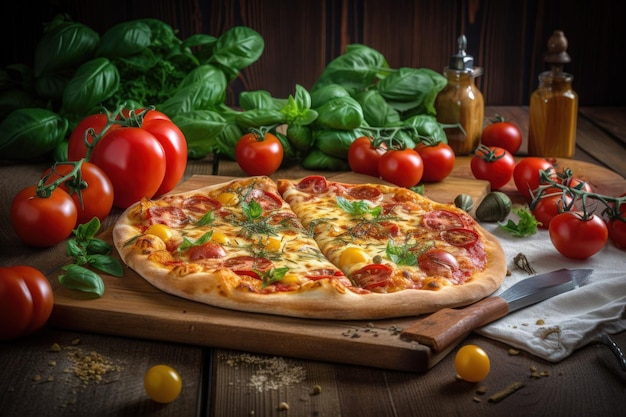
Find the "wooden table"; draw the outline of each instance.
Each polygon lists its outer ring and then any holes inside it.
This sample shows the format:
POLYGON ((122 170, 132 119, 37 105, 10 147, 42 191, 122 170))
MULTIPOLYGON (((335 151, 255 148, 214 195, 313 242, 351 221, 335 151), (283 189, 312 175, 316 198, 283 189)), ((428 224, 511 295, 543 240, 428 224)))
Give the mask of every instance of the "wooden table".
MULTIPOLYGON (((48 326, 32 336, 11 342, 0 342, 0 416, 58 415, 123 416, 155 415, 164 416, 386 416, 449 415, 480 416, 521 415, 606 416, 619 414, 626 403, 626 375, 606 345, 590 345, 575 352, 567 360, 553 364, 523 352, 510 356, 507 345, 473 334, 463 342, 479 344, 491 357, 492 369, 486 380, 476 385, 456 380, 453 363, 453 352, 426 373, 415 373, 265 355, 183 344, 101 335, 95 327, 92 332, 74 332, 48 326), (157 363, 166 363, 178 370, 183 379, 183 391, 177 400, 166 406, 150 401, 143 391, 143 376, 148 368, 157 363), (101 381, 78 379, 72 368, 83 368, 76 356, 91 354, 107 367, 101 381), (516 380, 523 382, 525 387, 498 403, 487 402, 488 397, 516 380), (544 373, 540 378, 531 378, 531 369, 544 373), (487 394, 476 393, 481 386, 489 388, 487 394)), ((580 108, 575 160, 595 163, 594 174, 598 172, 616 187, 626 186, 626 108, 580 108)), ((27 248, 18 240, 10 226, 9 204, 17 191, 35 182, 48 163, 20 163, 0 162, 0 266, 29 264, 49 274, 67 261, 63 244, 44 250, 27 248)), ((528 109, 524 107, 487 107, 485 115, 498 113, 520 125, 527 138, 528 109)), ((212 175, 211 158, 188 163, 185 179, 197 174, 212 175)), ((219 175, 244 175, 234 163, 221 163, 219 175)), ((622 349, 626 349, 626 332, 613 336, 622 349)), ((102 227, 110 227, 121 211, 114 210, 102 227)), ((456 174, 466 175, 466 161, 458 164, 456 174)), ((305 173, 296 169, 279 175, 298 177, 305 173)))

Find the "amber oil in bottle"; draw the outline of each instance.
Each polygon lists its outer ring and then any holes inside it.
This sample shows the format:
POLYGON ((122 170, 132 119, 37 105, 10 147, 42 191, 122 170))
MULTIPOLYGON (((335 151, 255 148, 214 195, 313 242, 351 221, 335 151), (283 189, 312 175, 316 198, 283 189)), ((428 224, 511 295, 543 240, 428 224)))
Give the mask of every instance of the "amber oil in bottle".
POLYGON ((572 88, 573 75, 563 72, 563 64, 570 62, 570 58, 566 51, 567 47, 567 41, 562 31, 555 31, 548 41, 548 51, 544 60, 552 66, 551 70, 539 74, 539 87, 531 94, 529 109, 529 123, 528 154, 536 156, 569 158, 573 156, 575 149, 578 106, 578 95, 572 88))
POLYGON ((443 74, 447 79, 447 85, 438 95, 435 101, 435 107, 437 114, 437 121, 444 125, 448 143, 457 155, 467 155, 472 153, 479 144, 483 128, 484 112, 484 99, 482 93, 476 86, 475 79, 484 73, 481 67, 474 67, 474 58, 466 53, 467 40, 464 34, 457 39, 458 48, 456 54, 452 55, 449 66, 445 67, 443 74))

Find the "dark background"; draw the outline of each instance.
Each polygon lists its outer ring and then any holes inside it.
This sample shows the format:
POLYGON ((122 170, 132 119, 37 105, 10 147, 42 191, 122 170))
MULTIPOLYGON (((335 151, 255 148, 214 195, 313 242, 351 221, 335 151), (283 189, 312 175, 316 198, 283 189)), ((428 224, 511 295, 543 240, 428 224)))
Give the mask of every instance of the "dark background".
POLYGON ((626 23, 621 0, 586 0, 575 2, 563 0, 231 0, 121 0, 111 1, 55 0, 45 1, 11 0, 0 5, 3 36, 2 66, 16 62, 31 64, 34 48, 42 33, 43 24, 60 12, 68 13, 73 19, 89 26, 101 34, 114 24, 130 19, 148 17, 160 19, 170 24, 182 39, 196 32, 218 36, 231 26, 244 25, 259 31, 266 44, 262 58, 243 72, 230 89, 229 104, 235 104, 239 91, 265 89, 277 97, 286 97, 295 91, 295 83, 310 88, 328 62, 343 52, 346 43, 362 43, 382 52, 391 67, 427 67, 441 72, 456 48, 456 39, 463 32, 468 38, 468 51, 485 72, 477 81, 488 105, 527 105, 530 93, 537 87, 537 76, 547 68, 543 61, 547 41, 554 30, 563 30, 569 42, 568 50, 572 61, 564 70, 574 75, 574 89, 578 93, 581 106, 626 105, 626 23))

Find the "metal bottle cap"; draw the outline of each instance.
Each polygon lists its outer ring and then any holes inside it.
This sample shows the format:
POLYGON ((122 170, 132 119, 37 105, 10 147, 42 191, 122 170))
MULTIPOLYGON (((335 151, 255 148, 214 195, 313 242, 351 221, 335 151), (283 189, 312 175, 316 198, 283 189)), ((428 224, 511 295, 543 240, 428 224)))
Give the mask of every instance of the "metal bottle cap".
POLYGON ((467 45, 467 39, 465 35, 461 35, 457 40, 457 50, 456 54, 452 55, 450 59, 449 68, 454 70, 458 70, 462 71, 467 70, 472 70, 474 65, 474 58, 466 53, 467 45))

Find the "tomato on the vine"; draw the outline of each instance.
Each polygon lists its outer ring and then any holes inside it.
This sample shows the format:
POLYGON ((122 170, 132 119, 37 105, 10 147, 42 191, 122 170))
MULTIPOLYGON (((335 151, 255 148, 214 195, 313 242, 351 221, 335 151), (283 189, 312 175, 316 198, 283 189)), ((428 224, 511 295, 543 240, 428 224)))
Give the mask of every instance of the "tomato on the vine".
MULTIPOLYGON (((100 113, 89 115, 82 119, 72 131, 68 143, 68 161, 77 161, 87 156, 88 148, 88 144, 90 145, 94 142, 95 135, 99 135, 108 122, 108 115, 100 113), (86 134, 89 129, 93 130, 92 134, 86 134)), ((111 124, 106 132, 109 132, 120 127, 118 124, 111 124)))
POLYGON ((448 177, 454 168, 456 157, 453 149, 447 144, 443 142, 432 144, 422 142, 415 148, 422 159, 424 167, 422 181, 427 182, 438 182, 448 177))
POLYGON ((26 245, 37 247, 50 247, 56 245, 70 236, 76 224, 77 218, 77 209, 73 200, 67 192, 60 188, 54 189, 49 196, 38 196, 37 191, 38 187, 34 185, 22 189, 13 199, 10 210, 11 225, 18 236, 26 245))
POLYGON ((353 172, 359 173, 376 177, 378 178, 380 175, 378 168, 378 162, 380 158, 386 151, 386 146, 383 142, 380 146, 375 145, 373 139, 365 136, 361 136, 352 142, 348 150, 348 162, 350 167, 353 172))
POLYGON ((551 220, 557 215, 569 208, 574 210, 573 202, 573 198, 569 193, 565 192, 559 188, 554 187, 545 189, 542 195, 537 200, 532 202, 530 205, 531 212, 539 223, 539 227, 546 229, 548 229, 551 220))
POLYGON ((163 181, 154 196, 159 196, 170 191, 179 183, 183 176, 187 165, 188 150, 186 140, 181 130, 162 113, 163 117, 159 116, 155 110, 151 110, 145 114, 141 128, 151 133, 159 142, 162 146, 165 152, 165 172, 163 181))
POLYGON ((474 345, 465 345, 456 352, 454 363, 457 374, 464 380, 468 382, 478 382, 483 380, 488 374, 490 370, 490 361, 486 352, 478 346, 474 345))
POLYGON ((243 135, 238 141, 235 147, 235 157, 238 164, 245 173, 251 176, 265 175, 268 176, 277 171, 283 161, 284 151, 281 142, 275 135, 270 132, 251 132, 243 135))
MULTIPOLYGON (((608 221, 608 229, 609 237, 618 248, 622 249, 626 249, 626 201, 620 204, 618 209, 614 209, 614 212, 608 221)), ((626 192, 620 196, 622 197, 626 197, 626 192)))
POLYGON ((534 192, 541 184, 541 171, 548 171, 550 179, 556 180, 556 172, 552 163, 545 158, 537 157, 526 157, 516 163, 513 173, 514 182, 519 193, 528 199, 531 199, 531 192, 534 192))
MULTIPOLYGON (((101 221, 106 218, 112 209, 114 197, 114 191, 112 183, 106 174, 96 165, 87 161, 83 161, 80 170, 80 178, 75 177, 61 183, 59 187, 68 193, 75 202, 77 209, 77 218, 76 225, 88 223, 95 216, 101 221)), ((48 169, 43 173, 42 178, 47 178, 44 185, 49 185, 72 172, 75 166, 68 163, 60 163, 48 169)))
POLYGON ((515 166, 515 160, 510 152, 502 148, 493 146, 491 147, 480 145, 476 150, 470 162, 470 168, 475 178, 489 181, 492 190, 498 190, 508 183, 512 177, 515 166))
POLYGON ((0 339, 7 340, 30 334, 41 328, 47 321, 53 309, 54 299, 52 287, 44 274, 33 267, 22 265, 0 268, 0 339))
POLYGON ((379 159, 378 168, 381 178, 400 187, 412 187, 417 185, 422 178, 424 169, 423 161, 416 150, 409 148, 403 149, 391 149, 386 151, 379 159))
POLYGON ((160 188, 166 173, 166 153, 158 139, 148 131, 137 127, 125 127, 110 131, 98 142, 93 150, 91 161, 106 173, 113 185, 114 191, 114 206, 124 209, 144 197, 152 198, 160 188))
POLYGON ((557 215, 551 221, 549 225, 549 236, 556 250, 566 257, 573 259, 585 260, 600 251, 606 244, 608 237, 608 229, 606 223, 598 215, 592 214, 586 216, 579 212, 569 211, 557 215))
POLYGON ((481 143, 486 146, 490 147, 494 146, 503 148, 513 155, 517 153, 522 143, 522 133, 519 127, 514 123, 506 121, 501 117, 497 117, 496 121, 486 126, 483 130, 481 137, 481 143))

